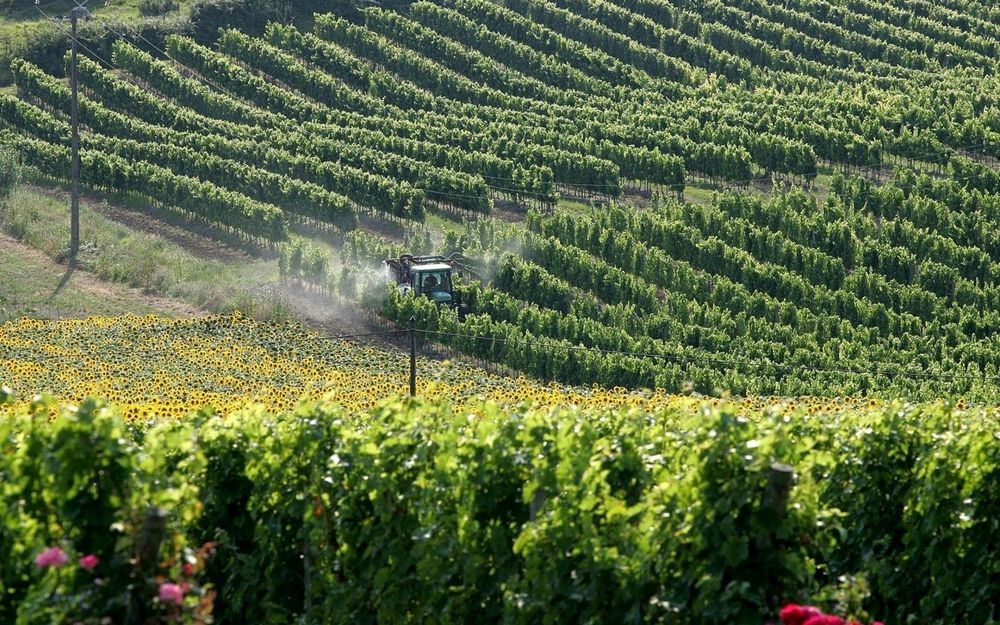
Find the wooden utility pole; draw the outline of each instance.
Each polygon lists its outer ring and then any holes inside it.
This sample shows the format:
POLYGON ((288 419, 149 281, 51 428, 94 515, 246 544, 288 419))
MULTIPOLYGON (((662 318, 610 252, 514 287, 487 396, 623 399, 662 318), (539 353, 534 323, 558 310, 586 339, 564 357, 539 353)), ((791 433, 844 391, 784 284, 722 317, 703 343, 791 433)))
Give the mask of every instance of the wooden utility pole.
POLYGON ((82 6, 76 6, 70 11, 71 31, 71 59, 70 76, 71 98, 71 183, 70 248, 69 261, 72 267, 76 265, 80 243, 79 220, 79 178, 80 172, 78 114, 77 29, 77 22, 80 17, 87 19, 90 14, 88 10, 82 6))
POLYGON ((409 371, 409 392, 411 397, 416 396, 416 319, 412 315, 409 320, 409 327, 408 331, 410 344, 409 371))

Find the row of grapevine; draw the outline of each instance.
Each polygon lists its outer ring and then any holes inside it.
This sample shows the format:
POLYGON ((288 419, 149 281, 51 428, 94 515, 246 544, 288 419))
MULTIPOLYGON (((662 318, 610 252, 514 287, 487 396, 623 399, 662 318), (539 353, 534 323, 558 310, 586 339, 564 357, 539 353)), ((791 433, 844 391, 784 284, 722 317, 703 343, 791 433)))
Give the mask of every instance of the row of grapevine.
POLYGON ((378 98, 356 90, 322 72, 315 71, 301 63, 293 56, 259 39, 252 38, 236 30, 228 29, 221 32, 216 44, 218 51, 236 59, 243 59, 245 63, 252 67, 265 67, 269 75, 314 100, 327 106, 368 116, 384 116, 387 111, 385 105, 378 98))
MULTIPOLYGON (((688 333, 683 330, 667 337, 655 338, 645 334, 636 335, 619 326, 608 325, 592 318, 560 313, 523 302, 501 291, 471 287, 462 292, 472 309, 497 321, 507 321, 534 336, 566 341, 602 352, 628 352, 639 358, 648 359, 653 366, 663 363, 690 363, 714 365, 717 369, 719 386, 738 394, 750 392, 745 386, 724 386, 733 382, 725 378, 727 370, 737 371, 756 379, 758 389, 765 388, 770 392, 777 392, 781 385, 778 379, 770 379, 766 371, 782 372, 791 370, 827 367, 811 376, 809 382, 818 393, 825 385, 827 393, 846 391, 852 388, 850 381, 851 371, 866 371, 863 361, 851 367, 844 354, 828 347, 818 351, 807 346, 795 348, 786 344, 763 340, 732 339, 719 346, 708 340, 696 345, 678 341, 688 333)), ((905 359, 909 354, 887 353, 891 360, 878 360, 880 368, 906 377, 911 361, 905 359)), ((947 360, 939 364, 946 369, 955 365, 947 360)), ((869 351, 869 357, 878 358, 881 354, 869 351)))
MULTIPOLYGON (((779 233, 759 229, 750 222, 708 209, 696 210, 689 206, 670 204, 667 210, 672 218, 698 230, 702 236, 716 236, 731 246, 743 249, 759 260, 780 265, 818 286, 824 286, 834 290, 846 290, 857 295, 889 306, 898 311, 906 311, 925 319, 942 316, 945 303, 933 294, 914 285, 899 272, 871 274, 866 269, 856 269, 848 275, 841 261, 805 246, 787 240, 779 233), (885 278, 887 274, 899 279, 902 283, 885 278), (861 280, 868 286, 861 287, 861 280)), ((634 223, 634 229, 654 231, 667 225, 663 220, 643 215, 635 216, 629 215, 624 218, 634 223)), ((877 241, 865 238, 861 243, 861 254, 866 267, 878 267, 879 263, 871 260, 873 249, 877 241)))
MULTIPOLYGON (((423 214, 424 193, 404 183, 331 161, 321 162, 315 158, 295 156, 286 151, 270 149, 263 152, 265 167, 271 170, 271 174, 287 177, 289 170, 309 182, 323 185, 327 190, 342 193, 358 204, 401 216, 407 216, 419 219, 423 214)), ((249 165, 259 165, 262 154, 259 142, 252 139, 240 141, 219 136, 177 131, 140 122, 109 111, 84 98, 81 102, 81 119, 105 134, 124 138, 138 136, 147 141, 169 141, 183 147, 209 151, 225 158, 235 158, 249 165)), ((29 65, 21 64, 15 70, 20 90, 65 111, 69 108, 69 90, 29 65)), ((327 214, 338 222, 350 223, 352 210, 343 208, 327 214)), ((286 184, 272 188, 271 192, 280 194, 286 184)), ((178 161, 175 166, 183 171, 183 161, 178 161)), ((391 158, 379 162, 392 164, 391 158)), ((160 103, 163 108, 170 108, 170 104, 160 103)), ((286 201, 295 201, 291 196, 286 201)))
MULTIPOLYGON (((784 603, 817 600, 825 610, 863 612, 892 623, 987 623, 995 612, 993 563, 1000 557, 993 526, 1000 504, 996 483, 1000 453, 994 412, 957 403, 872 406, 808 399, 786 408, 670 397, 651 409, 625 411, 597 407, 614 392, 573 390, 582 405, 486 406, 391 399, 363 411, 322 401, 282 411, 267 406, 209 417, 204 410, 180 420, 156 412, 149 423, 130 422, 99 398, 84 398, 73 411, 42 401, 4 417, 0 432, 7 445, 0 461, 5 497, 20 504, 0 509, 5 590, 0 599, 0 620, 49 621, 54 613, 89 620, 125 621, 131 613, 178 611, 223 623, 325 622, 465 623, 474 620, 522 625, 541 623, 762 623, 774 620, 784 603), (122 600, 121 587, 144 575, 133 546, 154 529, 148 501, 156 501, 166 525, 156 574, 122 600), (794 467, 794 479, 776 514, 769 502, 775 462, 794 467), (74 479, 90 485, 84 515, 74 479), (74 478, 49 471, 55 462, 74 478)), ((550 366, 561 371, 582 358, 571 356, 550 366)), ((608 368, 631 367, 624 359, 608 368)))
MULTIPOLYGON (((128 192, 148 197, 169 206, 177 207, 211 223, 237 230, 252 236, 267 240, 280 240, 286 236, 286 220, 281 210, 275 206, 259 202, 246 196, 197 179, 177 174, 167 169, 141 161, 133 162, 115 155, 95 150, 81 150, 81 180, 85 185, 116 192, 128 192)), ((15 146, 32 166, 45 175, 63 180, 70 168, 70 149, 5 131, 0 138, 4 144, 15 146)))
MULTIPOLYGON (((780 156, 781 152, 776 152, 775 148, 783 144, 761 139, 752 139, 755 135, 747 133, 736 133, 731 129, 719 128, 716 132, 723 131, 722 137, 724 142, 741 143, 750 143, 757 152, 757 162, 764 168, 791 171, 795 173, 806 174, 815 172, 815 162, 808 159, 804 161, 798 156, 780 156)), ((618 158, 619 164, 625 163, 626 167, 631 163, 641 162, 641 159, 631 158, 627 160, 618 158)), ((335 22, 345 29, 356 28, 344 22, 335 22)), ((840 140, 840 144, 846 144, 851 138, 846 137, 840 140)), ((638 172, 636 178, 640 178, 645 172, 638 172)), ((676 174, 670 176, 676 179, 676 174)))
MULTIPOLYGON (((429 161, 430 165, 467 174, 502 179, 507 183, 502 185, 533 199, 554 202, 551 172, 542 167, 519 168, 511 161, 483 153, 470 153, 436 144, 384 134, 378 128, 390 129, 388 121, 384 126, 370 125, 371 130, 347 125, 295 124, 265 116, 254 120, 255 125, 278 126, 265 140, 278 142, 282 148, 305 149, 318 142, 317 135, 331 139, 334 143, 324 141, 326 158, 372 169, 384 175, 397 175, 404 170, 410 171, 421 165, 414 161, 429 161)), ((243 105, 233 98, 213 92, 193 79, 184 77, 135 48, 122 43, 116 45, 115 58, 128 59, 128 64, 136 76, 180 102, 186 102, 196 110, 216 118, 227 118, 240 113, 243 105)), ((482 188, 482 182, 420 167, 420 173, 404 179, 463 208, 480 211, 488 208, 487 190, 482 188)), ((244 136, 248 129, 241 128, 244 136)))
POLYGON ((601 22, 579 16, 572 12, 552 4, 543 3, 536 0, 512 0, 506 3, 507 7, 523 15, 528 16, 534 21, 564 33, 621 61, 645 72, 652 77, 688 84, 698 81, 694 68, 682 60, 668 56, 654 48, 648 48, 613 30, 601 22))
MULTIPOLYGON (((338 114, 291 92, 284 90, 237 66, 225 56, 211 51, 183 38, 173 38, 167 43, 170 53, 205 72, 213 79, 254 100, 258 105, 301 120, 314 122, 318 120, 347 125, 354 121, 360 121, 372 128, 391 129, 393 135, 404 129, 397 120, 392 121, 374 118, 359 119, 355 116, 338 114)), ((491 137, 450 128, 448 143, 455 147, 516 160, 535 167, 551 167, 558 179, 569 184, 600 185, 613 195, 619 192, 619 171, 615 165, 606 160, 542 145, 512 142, 502 135, 491 137)), ((426 140, 435 137, 434 128, 413 123, 408 126, 414 137, 426 140)))
MULTIPOLYGON (((363 11, 365 25, 368 30, 405 46, 417 54, 452 71, 466 75, 472 81, 517 97, 563 105, 579 102, 584 94, 571 89, 557 88, 505 66, 495 65, 487 56, 475 49, 465 47, 440 34, 434 29, 426 27, 395 12, 369 7, 363 11)), ((585 107, 600 106, 601 99, 585 98, 585 107)))
POLYGON ((504 6, 485 0, 456 0, 453 4, 455 10, 472 20, 483 25, 491 31, 501 34, 547 54, 588 75, 615 85, 625 85, 633 88, 650 83, 650 76, 641 70, 622 62, 601 50, 592 48, 547 27, 504 6))
POLYGON ((551 219, 534 221, 529 224, 547 235, 555 235, 568 244, 583 246, 596 254, 607 255, 614 264, 660 284, 661 265, 676 263, 676 258, 708 273, 702 280, 709 280, 716 276, 730 280, 733 284, 746 285, 750 291, 816 314, 840 317, 855 325, 874 327, 883 333, 919 332, 922 326, 919 319, 907 313, 898 313, 883 304, 874 303, 842 291, 831 291, 822 287, 812 287, 800 277, 773 265, 757 261, 745 251, 728 246, 714 236, 705 238, 692 228, 676 223, 665 222, 651 232, 640 232, 636 226, 629 232, 616 232, 608 221, 598 220, 566 219, 562 216, 555 216, 551 219), (661 263, 654 264, 651 259, 662 259, 661 263), (606 246, 614 246, 614 251, 607 250, 606 246))
MULTIPOLYGON (((870 360, 892 364, 902 369, 909 363, 916 362, 929 347, 919 342, 902 343, 883 340, 858 345, 848 334, 843 338, 826 335, 821 324, 812 329, 804 326, 797 328, 740 311, 734 314, 729 310, 695 300, 677 292, 664 292, 660 311, 650 315, 637 315, 634 307, 629 305, 599 305, 591 293, 574 288, 535 264, 507 256, 491 281, 491 287, 519 301, 580 319, 591 319, 609 328, 623 329, 631 336, 673 340, 690 347, 705 350, 724 360, 735 354, 754 354, 767 362, 786 363, 793 357, 805 367, 814 366, 821 355, 829 367, 853 365, 855 369, 863 369, 870 360), (544 285, 544 290, 531 288, 532 283, 544 285)), ((993 361, 990 344, 982 343, 968 360, 984 367, 993 361)), ((955 366, 946 355, 940 364, 945 370, 955 366)))
MULTIPOLYGON (((818 151, 822 150, 824 157, 830 160, 866 165, 880 163, 880 148, 870 145, 865 147, 864 142, 870 143, 871 139, 863 139, 860 145, 849 136, 839 136, 825 129, 823 125, 808 124, 809 134, 803 133, 797 125, 790 122, 783 122, 782 132, 796 138, 806 141, 818 151)), ((548 39, 532 38, 522 32, 526 24, 522 22, 515 28, 507 27, 512 19, 525 19, 509 12, 497 13, 506 10, 493 7, 476 6, 472 1, 459 3, 458 8, 477 19, 487 20, 490 27, 500 30, 517 41, 531 45, 537 50, 553 53, 558 49, 546 46, 545 41, 558 34, 548 29, 548 39)), ((753 114, 748 117, 758 125, 762 125, 761 116, 753 114)), ((953 132, 943 126, 938 132, 953 132)), ((835 98, 826 98, 824 102, 836 102, 835 98)), ((960 141, 960 137, 954 136, 949 141, 960 141)), ((889 125, 892 121, 885 117, 885 126, 889 125)), ((534 23, 535 28, 546 28, 534 23)), ((890 142, 889 147, 895 146, 896 142, 890 142)), ((978 123, 974 120, 968 120, 974 125, 978 123)), ((864 117, 871 117, 870 112, 864 117)), ((793 97, 789 94, 782 97, 793 97)), ((691 18, 697 20, 697 15, 691 18)), ((936 124, 935 119, 930 122, 936 124)))
POLYGON ((409 14, 421 24, 470 48, 474 48, 495 59, 504 58, 508 66, 555 88, 607 96, 614 88, 608 83, 588 76, 579 70, 549 55, 541 54, 530 47, 494 32, 484 25, 473 21, 452 9, 425 1, 419 1, 409 7, 409 14))

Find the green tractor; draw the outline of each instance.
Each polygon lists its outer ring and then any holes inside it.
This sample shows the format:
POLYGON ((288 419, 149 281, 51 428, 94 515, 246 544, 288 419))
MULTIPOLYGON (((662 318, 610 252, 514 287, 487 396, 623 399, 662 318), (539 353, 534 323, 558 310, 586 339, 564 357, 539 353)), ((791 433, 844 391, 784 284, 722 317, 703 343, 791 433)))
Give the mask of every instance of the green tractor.
POLYGON ((475 277, 476 273, 459 252, 448 256, 421 256, 403 255, 398 258, 383 260, 383 266, 386 272, 387 279, 393 282, 401 293, 412 293, 429 298, 439 305, 446 306, 457 311, 460 319, 464 319, 468 311, 467 306, 460 301, 459 293, 454 288, 454 277, 475 277))

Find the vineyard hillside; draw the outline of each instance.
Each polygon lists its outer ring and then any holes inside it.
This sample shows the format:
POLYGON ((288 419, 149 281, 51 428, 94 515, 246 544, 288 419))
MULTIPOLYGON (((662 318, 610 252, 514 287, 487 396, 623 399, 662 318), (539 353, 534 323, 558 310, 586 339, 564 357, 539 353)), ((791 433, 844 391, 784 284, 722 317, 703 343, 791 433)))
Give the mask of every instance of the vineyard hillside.
POLYGON ((1000 571, 1000 11, 991 0, 108 0, 80 27, 71 54, 66 1, 0 0, 0 534, 0 624, 504 624, 975 625, 997 622, 1000 571), (69 235, 77 166, 82 190, 79 250, 69 235))

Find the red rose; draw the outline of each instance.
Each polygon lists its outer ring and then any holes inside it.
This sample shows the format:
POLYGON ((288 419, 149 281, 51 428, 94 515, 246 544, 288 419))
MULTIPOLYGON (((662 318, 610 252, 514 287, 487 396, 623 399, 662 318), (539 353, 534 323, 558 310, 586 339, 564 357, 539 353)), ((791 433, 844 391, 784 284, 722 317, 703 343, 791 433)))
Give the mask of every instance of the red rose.
POLYGON ((804 625, 807 620, 814 617, 823 615, 820 610, 812 606, 802 606, 794 604, 788 604, 782 608, 779 616, 783 625, 804 625))

